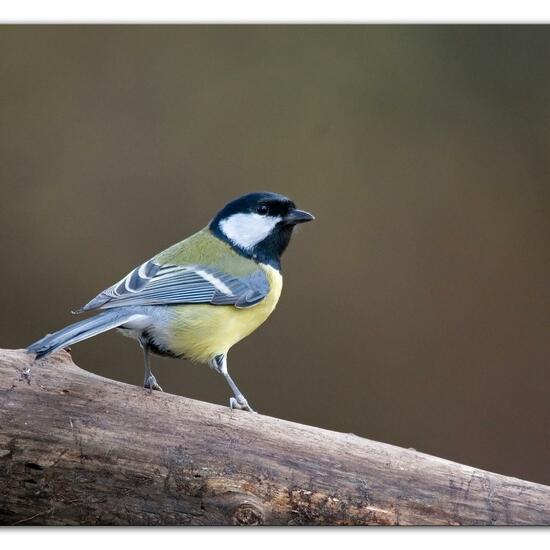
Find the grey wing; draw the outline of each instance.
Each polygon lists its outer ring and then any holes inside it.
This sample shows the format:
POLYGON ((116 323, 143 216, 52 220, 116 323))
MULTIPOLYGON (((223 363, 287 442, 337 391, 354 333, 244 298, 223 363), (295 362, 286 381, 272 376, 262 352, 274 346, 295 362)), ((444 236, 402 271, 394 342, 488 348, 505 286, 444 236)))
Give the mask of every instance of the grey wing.
POLYGON ((233 276, 207 266, 195 265, 160 265, 151 260, 136 268, 120 281, 102 292, 77 312, 100 308, 102 309, 125 306, 209 303, 215 305, 233 305, 238 308, 252 307, 265 298, 269 291, 269 283, 264 272, 260 269, 245 277, 233 276))

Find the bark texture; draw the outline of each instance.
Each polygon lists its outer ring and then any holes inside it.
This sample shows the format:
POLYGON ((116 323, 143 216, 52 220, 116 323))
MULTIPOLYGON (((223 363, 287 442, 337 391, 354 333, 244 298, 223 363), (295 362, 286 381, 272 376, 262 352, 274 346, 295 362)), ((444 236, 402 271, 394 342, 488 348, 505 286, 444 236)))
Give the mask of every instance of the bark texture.
POLYGON ((140 388, 103 378, 78 368, 64 350, 35 364, 23 350, 0 350, 0 524, 92 525, 97 524, 146 525, 409 525, 550 524, 550 487, 498 475, 431 456, 347 434, 342 434, 157 392, 150 395, 140 388))

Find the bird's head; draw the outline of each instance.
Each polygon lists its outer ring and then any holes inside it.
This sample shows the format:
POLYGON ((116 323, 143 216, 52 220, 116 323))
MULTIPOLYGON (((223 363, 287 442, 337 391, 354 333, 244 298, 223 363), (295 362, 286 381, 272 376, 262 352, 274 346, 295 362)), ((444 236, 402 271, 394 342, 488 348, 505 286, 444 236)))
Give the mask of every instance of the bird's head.
POLYGON ((294 202, 289 198, 282 195, 270 192, 255 192, 238 197, 227 204, 214 218, 209 225, 210 229, 216 236, 229 244, 240 254, 260 262, 279 267, 280 263, 280 257, 288 245, 294 228, 298 224, 313 220, 314 216, 307 212, 297 209, 294 202))

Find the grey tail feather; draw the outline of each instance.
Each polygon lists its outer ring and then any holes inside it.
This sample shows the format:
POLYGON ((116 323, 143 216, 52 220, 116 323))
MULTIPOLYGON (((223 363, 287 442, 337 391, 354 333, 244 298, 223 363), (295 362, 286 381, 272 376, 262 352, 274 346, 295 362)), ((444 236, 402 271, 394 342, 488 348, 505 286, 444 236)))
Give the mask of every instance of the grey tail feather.
POLYGON ((93 317, 72 324, 52 334, 49 334, 27 347, 27 352, 36 354, 36 360, 44 357, 60 349, 122 325, 132 317, 133 313, 117 309, 103 312, 93 317))

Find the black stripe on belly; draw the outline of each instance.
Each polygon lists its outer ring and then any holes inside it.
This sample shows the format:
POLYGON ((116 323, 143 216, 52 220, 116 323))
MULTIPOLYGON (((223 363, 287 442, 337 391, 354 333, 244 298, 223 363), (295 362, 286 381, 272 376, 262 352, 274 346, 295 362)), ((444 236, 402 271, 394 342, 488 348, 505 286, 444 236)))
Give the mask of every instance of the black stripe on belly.
POLYGON ((185 359, 185 356, 182 354, 176 354, 167 348, 159 346, 158 344, 148 331, 143 331, 139 339, 146 344, 151 352, 157 355, 179 359, 185 359))

